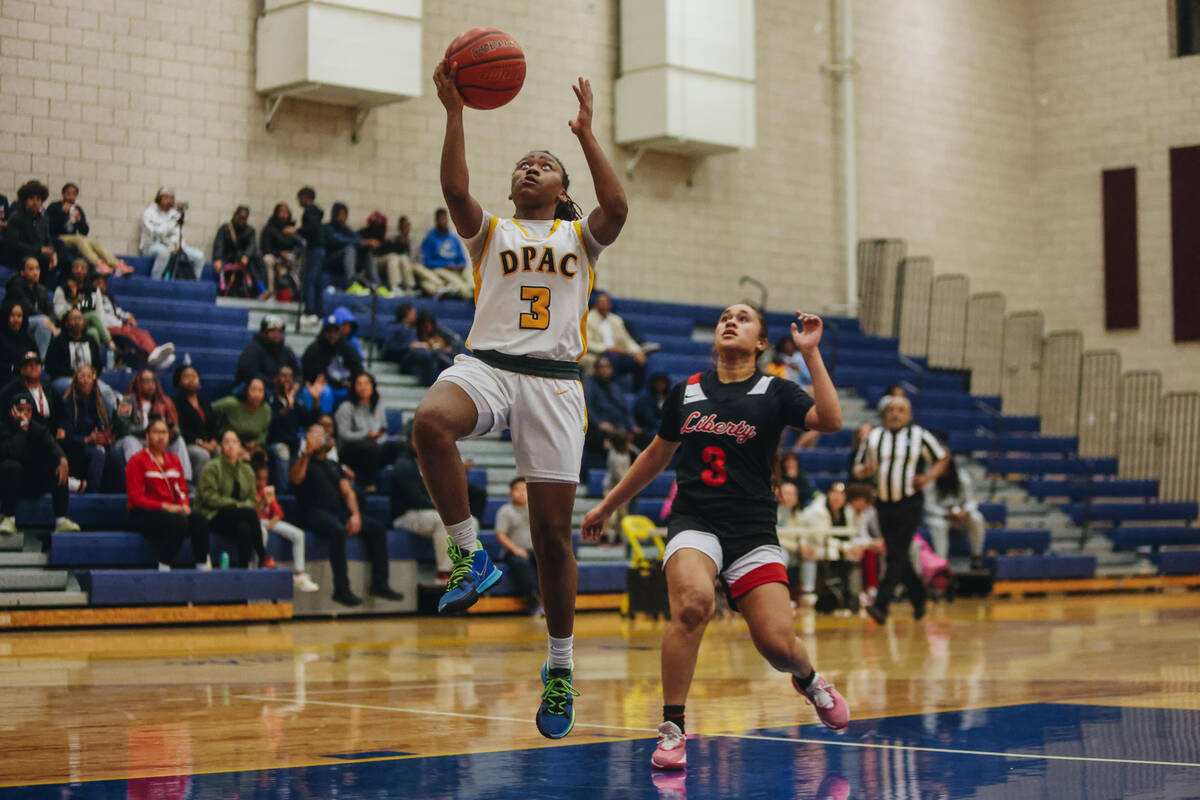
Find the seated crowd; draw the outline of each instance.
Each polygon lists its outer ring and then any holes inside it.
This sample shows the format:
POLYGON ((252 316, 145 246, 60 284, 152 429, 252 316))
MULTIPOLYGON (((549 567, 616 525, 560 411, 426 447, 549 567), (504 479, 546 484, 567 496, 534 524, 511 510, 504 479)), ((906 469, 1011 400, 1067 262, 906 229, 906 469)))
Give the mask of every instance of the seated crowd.
MULTIPOLYGON (((71 493, 125 493, 130 526, 151 541, 163 571, 179 560, 180 547, 190 542, 190 563, 210 569, 210 534, 229 542, 234 566, 274 567, 265 547, 269 530, 292 542, 296 588, 309 592, 318 588, 304 569, 304 528, 326 542, 333 572, 333 599, 347 606, 362 602, 350 590, 345 554, 346 536, 362 536, 372 568, 371 594, 391 600, 400 598, 389 586, 385 529, 360 513, 359 499, 377 490, 382 471, 406 449, 390 438, 374 378, 365 369, 356 341, 354 317, 347 312, 326 317, 318 336, 299 358, 286 343, 282 318, 265 316, 257 335, 238 357, 234 391, 210 403, 201 392, 203 377, 195 365, 182 362, 170 376, 170 395, 158 376, 170 363, 158 357, 158 371, 137 358, 122 362, 132 367, 127 385, 112 387, 100 380, 115 333, 104 346, 97 332, 89 330, 80 306, 69 306, 44 360, 28 331, 20 294, 10 294, 0 308, 9 323, 0 338, 3 357, 0 402, 6 416, 0 438, 0 467, 5 477, 0 533, 16 532, 16 504, 50 493, 58 532, 80 529, 67 516, 71 493), (295 526, 285 519, 277 497, 294 492, 299 499, 295 526)), ((90 286, 96 274, 73 274, 90 286)), ((410 508, 398 503, 394 516, 402 517, 410 508)))
MULTIPOLYGON (((108 292, 108 282, 133 270, 91 235, 76 183, 63 186, 61 200, 47 206, 48 188, 29 180, 0 220, 0 263, 14 269, 0 306, 0 406, 6 416, 0 442, 0 470, 6 471, 0 532, 14 531, 17 501, 50 493, 58 531, 79 529, 67 516, 71 492, 126 493, 130 525, 153 543, 161 569, 169 569, 189 541, 192 564, 210 569, 210 534, 230 542, 235 565, 275 566, 264 546, 270 530, 291 541, 297 589, 318 590, 305 568, 304 528, 328 546, 335 600, 348 606, 362 602, 350 591, 345 552, 347 536, 361 536, 371 565, 371 594, 397 598, 389 586, 385 528, 361 513, 361 497, 380 491, 391 495, 394 524, 433 539, 440 574, 448 572, 445 533, 405 440, 390 438, 375 379, 365 368, 357 321, 345 307, 319 318, 322 294, 330 287, 351 294, 473 299, 474 285, 463 244, 453 233, 443 208, 420 243, 412 243, 412 221, 401 215, 390 237, 388 217, 374 210, 356 230, 345 203, 334 202, 327 220, 311 186, 297 192, 298 209, 277 202, 259 236, 244 205, 216 230, 210 252, 214 280, 221 295, 298 301, 318 336, 299 356, 286 344, 284 320, 269 314, 238 359, 230 393, 210 403, 200 391, 206 376, 186 359, 170 375, 169 396, 159 376, 175 362, 175 345, 157 342, 108 292), (111 385, 104 375, 114 367, 129 370, 128 385, 111 385), (296 495, 296 516, 287 521, 278 497, 296 495)), ((615 311, 610 295, 596 291, 588 318, 584 389, 589 414, 585 466, 605 467, 604 490, 614 487, 658 430, 673 376, 647 370, 647 356, 657 350, 615 311)), ((882 548, 872 526, 873 491, 865 484, 836 483, 824 494, 810 490, 794 451, 815 444, 815 436, 790 434, 782 446, 779 520, 785 546, 797 556, 801 593, 815 592, 820 539, 797 530, 856 529, 847 552, 867 560, 882 548)), ((416 303, 402 302, 381 343, 384 356, 428 387, 465 347, 460 335, 416 303)), ((188 207, 167 187, 141 212, 139 254, 153 258, 152 278, 202 280, 207 256, 184 239, 188 207)), ((927 491, 928 525, 942 557, 949 528, 968 530, 974 558, 981 554, 983 529, 965 471, 953 470, 927 491)), ((510 503, 497 519, 497 533, 515 582, 533 610, 537 605, 536 565, 531 561, 524 485, 518 478, 511 486, 510 503)), ((765 372, 806 386, 811 380, 787 335, 762 360, 765 372)), ((473 514, 481 516, 485 496, 473 498, 473 514)), ((608 537, 619 538, 618 513, 608 537)))

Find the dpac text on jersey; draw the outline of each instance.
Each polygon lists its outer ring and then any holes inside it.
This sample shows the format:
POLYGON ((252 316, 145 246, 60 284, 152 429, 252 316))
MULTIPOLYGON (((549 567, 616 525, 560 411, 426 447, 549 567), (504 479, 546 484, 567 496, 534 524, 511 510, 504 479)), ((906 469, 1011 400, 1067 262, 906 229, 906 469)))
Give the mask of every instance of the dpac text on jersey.
POLYGON ((698 412, 692 412, 687 418, 681 428, 680 433, 684 434, 694 432, 733 436, 739 445, 756 436, 757 432, 756 426, 748 424, 744 419, 736 422, 716 422, 716 414, 702 415, 698 412))
POLYGON ((578 255, 569 251, 558 261, 556 270, 556 258, 552 247, 522 246, 519 256, 515 250, 504 250, 499 252, 503 276, 513 275, 519 270, 523 272, 558 273, 569 279, 574 278, 577 273, 578 255), (574 269, 570 268, 572 264, 576 265, 574 269))

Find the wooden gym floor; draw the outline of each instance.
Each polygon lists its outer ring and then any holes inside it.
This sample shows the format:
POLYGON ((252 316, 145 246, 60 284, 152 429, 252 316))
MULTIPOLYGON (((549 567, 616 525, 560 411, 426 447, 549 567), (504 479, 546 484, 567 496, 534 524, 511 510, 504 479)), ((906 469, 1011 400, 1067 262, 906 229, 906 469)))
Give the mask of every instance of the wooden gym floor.
POLYGON ((686 774, 654 774, 648 762, 660 713, 658 651, 662 622, 624 620, 612 613, 582 614, 576 630, 577 725, 562 743, 543 740, 533 725, 545 649, 544 624, 525 617, 419 618, 124 630, 7 633, 0 637, 0 800, 12 798, 461 798, 853 798, 1200 798, 1200 593, 1194 592, 959 602, 938 607, 919 624, 902 607, 884 629, 859 619, 797 614, 796 623, 822 673, 839 687, 852 707, 852 726, 840 737, 818 725, 810 708, 754 652, 739 616, 716 619, 709 627, 688 708, 689 766, 686 774))

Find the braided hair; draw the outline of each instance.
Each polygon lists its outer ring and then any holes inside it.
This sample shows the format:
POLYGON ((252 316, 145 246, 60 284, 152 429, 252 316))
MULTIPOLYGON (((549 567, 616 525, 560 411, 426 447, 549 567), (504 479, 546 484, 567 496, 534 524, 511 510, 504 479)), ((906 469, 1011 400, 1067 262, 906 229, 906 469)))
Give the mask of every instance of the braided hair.
MULTIPOLYGON (((571 221, 582 219, 584 215, 579 205, 568 196, 566 199, 557 202, 554 215, 556 219, 571 221)), ((568 174, 562 161, 555 155, 547 150, 534 151, 540 152, 552 158, 557 164, 560 170, 562 178, 562 183, 564 190, 568 189, 570 181, 568 174)))

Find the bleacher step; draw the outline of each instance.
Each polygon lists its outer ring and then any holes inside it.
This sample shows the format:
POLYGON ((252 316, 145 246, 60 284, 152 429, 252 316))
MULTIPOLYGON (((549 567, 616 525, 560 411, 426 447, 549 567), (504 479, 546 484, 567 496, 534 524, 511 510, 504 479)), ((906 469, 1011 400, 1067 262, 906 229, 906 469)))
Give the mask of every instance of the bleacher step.
POLYGON ((66 589, 71 575, 67 571, 23 568, 6 568, 0 570, 0 593, 39 591, 62 591, 66 589))
POLYGON ((39 551, 26 551, 18 552, 6 551, 0 553, 0 568, 33 568, 45 566, 48 562, 47 555, 39 551))
POLYGON ((0 552, 17 551, 21 551, 24 546, 24 535, 20 532, 13 534, 0 534, 0 552))
POLYGON ((578 548, 577 559, 582 562, 595 563, 627 563, 629 559, 624 547, 592 545, 583 544, 578 548))
POLYGON ((88 602, 87 594, 79 589, 71 590, 43 591, 0 592, 0 608, 25 608, 86 606, 88 602))

